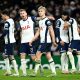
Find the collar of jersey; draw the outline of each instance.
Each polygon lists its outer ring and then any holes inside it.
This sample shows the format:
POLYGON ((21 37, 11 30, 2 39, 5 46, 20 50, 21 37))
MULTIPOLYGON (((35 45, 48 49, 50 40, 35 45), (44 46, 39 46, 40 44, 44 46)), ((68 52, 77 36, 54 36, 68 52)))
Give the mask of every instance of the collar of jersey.
POLYGON ((42 18, 40 19, 42 20, 46 18, 46 17, 42 18))
POLYGON ((24 20, 23 18, 23 21, 25 21, 29 18, 28 17, 24 20))

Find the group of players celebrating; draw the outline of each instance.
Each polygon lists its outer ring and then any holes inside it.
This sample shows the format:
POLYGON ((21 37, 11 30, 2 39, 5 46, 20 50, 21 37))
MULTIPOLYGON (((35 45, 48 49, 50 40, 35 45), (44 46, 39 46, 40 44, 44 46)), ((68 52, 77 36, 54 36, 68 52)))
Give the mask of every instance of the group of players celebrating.
MULTIPOLYGON (((28 16, 28 15, 25 9, 20 9, 19 12, 21 19, 19 22, 18 28, 20 29, 21 44, 20 45, 20 54, 21 62, 22 76, 26 76, 28 75, 26 69, 26 54, 30 54, 31 58, 35 63, 34 74, 33 72, 32 76, 36 76, 38 69, 40 69, 42 73, 41 57, 44 51, 45 52, 46 57, 48 60, 50 67, 52 73, 48 76, 55 76, 56 74, 55 64, 53 59, 51 55, 51 46, 53 45, 58 48, 61 54, 61 61, 62 73, 72 73, 76 72, 75 62, 74 61, 74 57, 72 53, 74 49, 75 50, 78 58, 78 62, 79 70, 78 70, 80 73, 80 52, 79 54, 80 48, 80 38, 77 23, 75 19, 70 17, 68 13, 65 10, 62 14, 61 18, 56 21, 56 30, 54 34, 54 32, 53 25, 50 20, 51 19, 55 19, 46 15, 46 8, 42 6, 41 5, 38 9, 38 11, 39 17, 32 16, 28 16), (39 46, 36 52, 35 48, 34 41, 38 39, 40 36, 40 41, 39 46), (38 21, 38 29, 34 35, 34 25, 36 21, 37 19, 38 21), (72 68, 69 72, 68 65, 68 59, 69 59, 72 67, 72 68), (55 36, 56 33, 56 38, 55 36), (68 57, 69 55, 69 58, 68 57)), ((13 19, 11 17, 10 19, 9 13, 5 10, 1 12, 1 17, 4 21, 4 29, 2 34, 0 34, 0 38, 4 37, 5 42, 4 53, 3 57, 5 62, 6 70, 6 71, 5 75, 14 76, 19 76, 18 66, 15 59, 13 52, 13 48, 15 44, 16 41, 14 36, 15 24, 13 19), (10 60, 12 64, 15 71, 15 72, 13 75, 10 68, 10 64, 9 60, 10 60)))

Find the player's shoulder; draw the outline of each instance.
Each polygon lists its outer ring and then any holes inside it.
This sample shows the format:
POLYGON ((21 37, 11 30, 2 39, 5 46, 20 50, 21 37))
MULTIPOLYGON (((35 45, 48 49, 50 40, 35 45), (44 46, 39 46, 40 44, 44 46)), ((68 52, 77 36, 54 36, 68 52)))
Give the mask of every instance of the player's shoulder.
POLYGON ((70 17, 69 22, 73 24, 73 23, 77 21, 73 18, 71 18, 70 17))
POLYGON ((64 21, 60 18, 56 20, 56 24, 57 26, 60 25, 62 24, 60 23, 64 21))
POLYGON ((57 22, 62 22, 63 21, 62 18, 60 18, 55 21, 57 22))
POLYGON ((10 18, 6 20, 6 22, 13 23, 15 21, 11 18, 10 18))
POLYGON ((51 26, 52 24, 53 23, 49 20, 51 19, 45 18, 45 23, 47 26, 51 26))
POLYGON ((22 19, 18 22, 20 23, 23 23, 24 21, 22 19))

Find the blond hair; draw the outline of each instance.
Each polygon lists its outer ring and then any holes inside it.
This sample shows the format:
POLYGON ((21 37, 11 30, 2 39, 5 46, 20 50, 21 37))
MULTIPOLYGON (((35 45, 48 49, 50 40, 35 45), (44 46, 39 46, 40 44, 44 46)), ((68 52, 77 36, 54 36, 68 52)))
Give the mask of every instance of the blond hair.
POLYGON ((46 8, 44 6, 40 6, 38 9, 38 11, 41 9, 45 10, 46 13, 46 8))

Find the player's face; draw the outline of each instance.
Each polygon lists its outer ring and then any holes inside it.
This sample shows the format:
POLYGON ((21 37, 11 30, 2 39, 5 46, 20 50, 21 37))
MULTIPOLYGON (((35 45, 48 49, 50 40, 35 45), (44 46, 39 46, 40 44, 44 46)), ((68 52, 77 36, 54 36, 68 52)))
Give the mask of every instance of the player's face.
POLYGON ((22 11, 20 12, 20 16, 22 19, 26 19, 27 17, 27 12, 26 11, 22 11))
POLYGON ((45 10, 44 9, 40 9, 39 11, 38 9, 38 13, 40 17, 44 16, 45 14, 45 10))
POLYGON ((62 19, 65 20, 66 20, 68 16, 66 15, 62 15, 62 19))

